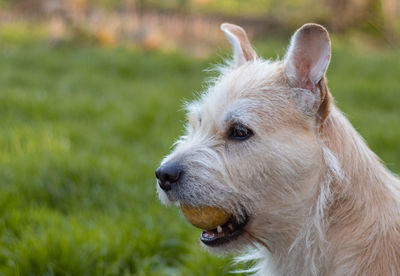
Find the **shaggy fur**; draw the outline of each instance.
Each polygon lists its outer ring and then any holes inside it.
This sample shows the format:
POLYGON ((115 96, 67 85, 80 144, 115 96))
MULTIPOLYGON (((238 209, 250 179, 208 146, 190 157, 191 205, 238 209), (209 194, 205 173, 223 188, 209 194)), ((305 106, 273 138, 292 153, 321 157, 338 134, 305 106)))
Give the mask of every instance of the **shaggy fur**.
POLYGON ((330 59, 330 42, 328 34, 324 28, 315 24, 306 24, 295 33, 285 58, 281 61, 271 61, 258 58, 247 39, 243 29, 235 25, 223 24, 222 29, 233 46, 234 52, 233 61, 221 70, 221 74, 209 87, 198 101, 188 105, 188 122, 185 135, 176 144, 173 152, 164 159, 162 163, 177 162, 184 168, 184 174, 179 181, 170 191, 166 192, 157 187, 160 198, 164 203, 183 203, 195 206, 215 206, 225 209, 240 220, 245 214, 249 215, 249 221, 242 236, 226 245, 215 248, 203 247, 214 252, 238 251, 251 247, 250 252, 237 260, 258 260, 256 266, 248 271, 261 275, 400 275, 400 182, 384 166, 334 104, 326 83, 325 73, 330 59), (226 136, 232 124, 241 123, 253 130, 254 136, 244 141, 231 141, 226 136))

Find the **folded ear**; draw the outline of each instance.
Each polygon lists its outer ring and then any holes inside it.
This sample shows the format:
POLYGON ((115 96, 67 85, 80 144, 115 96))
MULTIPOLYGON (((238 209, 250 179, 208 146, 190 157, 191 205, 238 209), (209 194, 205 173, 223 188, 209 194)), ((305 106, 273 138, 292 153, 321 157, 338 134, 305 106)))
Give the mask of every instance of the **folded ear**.
POLYGON ((331 45, 329 35, 327 31, 323 26, 316 24, 305 24, 295 32, 291 39, 290 45, 284 60, 286 72, 293 85, 299 88, 315 91, 316 86, 324 76, 330 61, 331 51, 331 45))
POLYGON ((246 33, 242 27, 235 25, 227 23, 223 23, 220 27, 231 44, 233 49, 233 60, 235 66, 239 66, 248 61, 251 61, 257 59, 257 55, 255 51, 252 47, 249 41, 246 33))

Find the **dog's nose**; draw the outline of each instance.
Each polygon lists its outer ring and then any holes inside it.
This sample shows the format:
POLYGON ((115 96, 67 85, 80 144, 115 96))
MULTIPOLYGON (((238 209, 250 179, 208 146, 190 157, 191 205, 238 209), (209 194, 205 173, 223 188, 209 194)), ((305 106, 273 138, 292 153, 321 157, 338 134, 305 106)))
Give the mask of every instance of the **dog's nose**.
POLYGON ((182 173, 182 168, 176 163, 166 163, 158 168, 155 173, 157 178, 159 181, 159 185, 164 191, 168 191, 172 189, 172 184, 177 182, 179 179, 182 173))

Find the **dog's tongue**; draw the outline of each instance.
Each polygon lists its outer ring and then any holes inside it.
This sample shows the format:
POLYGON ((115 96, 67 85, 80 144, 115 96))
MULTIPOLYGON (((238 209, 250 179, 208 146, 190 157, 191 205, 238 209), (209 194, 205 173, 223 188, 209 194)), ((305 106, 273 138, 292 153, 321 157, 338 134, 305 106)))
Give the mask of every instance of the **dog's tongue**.
POLYGON ((194 207, 182 204, 181 205, 181 209, 183 214, 188 221, 194 226, 201 229, 206 230, 210 230, 215 229, 219 226, 225 224, 230 219, 230 214, 220 208, 214 207, 202 206, 204 207, 194 207))

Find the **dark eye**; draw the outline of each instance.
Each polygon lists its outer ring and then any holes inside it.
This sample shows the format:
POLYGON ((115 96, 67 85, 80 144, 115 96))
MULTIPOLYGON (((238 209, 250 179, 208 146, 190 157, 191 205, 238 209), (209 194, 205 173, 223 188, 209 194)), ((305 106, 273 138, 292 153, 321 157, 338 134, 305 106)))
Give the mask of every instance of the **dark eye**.
POLYGON ((238 140, 240 141, 245 140, 251 137, 253 134, 252 130, 242 125, 233 125, 230 129, 228 134, 228 138, 231 140, 238 140))

